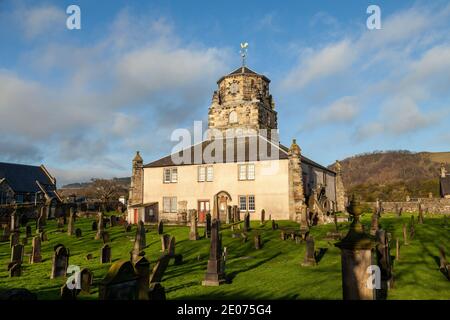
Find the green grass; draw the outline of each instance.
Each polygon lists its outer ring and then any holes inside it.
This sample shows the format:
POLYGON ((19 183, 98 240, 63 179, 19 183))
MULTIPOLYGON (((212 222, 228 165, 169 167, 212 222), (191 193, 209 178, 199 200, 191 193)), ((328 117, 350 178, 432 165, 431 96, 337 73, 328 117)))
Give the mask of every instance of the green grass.
MULTIPOLYGON (((297 244, 292 240, 281 241, 280 230, 272 231, 270 223, 260 227, 259 222, 252 222, 252 230, 247 243, 231 237, 231 232, 227 227, 222 231, 223 245, 227 247, 229 254, 225 272, 232 282, 216 287, 201 287, 209 254, 209 239, 194 241, 188 241, 189 227, 164 226, 164 231, 176 237, 176 253, 183 254, 183 264, 176 266, 171 262, 162 280, 168 299, 342 299, 340 255, 339 249, 333 246, 336 241, 324 240, 326 233, 334 229, 334 225, 325 225, 313 227, 311 232, 315 239, 316 249, 323 248, 328 249, 318 265, 314 267, 305 267, 299 266, 305 254, 305 244, 297 244), (254 250, 253 235, 256 231, 262 235, 263 246, 261 250, 254 250)), ((69 263, 90 269, 94 275, 94 283, 90 295, 80 295, 78 299, 97 299, 99 282, 106 274, 111 264, 99 264, 101 240, 94 240, 95 232, 90 230, 93 219, 77 219, 76 228, 81 228, 83 236, 78 239, 56 231, 56 221, 48 221, 46 228, 49 240, 42 243, 43 263, 28 265, 28 255, 24 259, 22 277, 10 278, 7 268, 10 258, 9 242, 0 243, 0 289, 15 288, 26 288, 37 294, 39 299, 60 299, 60 288, 64 283, 65 279, 50 279, 53 246, 60 242, 70 249, 70 258, 69 263), (94 259, 88 261, 85 257, 88 253, 92 253, 94 259)), ((449 227, 445 228, 443 222, 443 216, 425 216, 425 225, 416 224, 416 234, 410 245, 401 247, 401 261, 394 261, 395 287, 388 292, 388 299, 450 299, 450 283, 438 270, 438 246, 442 244, 449 253, 449 227)), ((129 253, 132 248, 136 227, 126 234, 122 225, 106 229, 110 233, 113 262, 123 259, 129 259, 129 253)), ((400 219, 389 213, 381 218, 380 225, 392 234, 394 239, 402 235, 402 223, 410 223, 410 215, 404 214, 400 219)), ((144 250, 153 267, 156 260, 161 254, 161 242, 156 230, 156 226, 150 226, 150 231, 146 234, 148 247, 144 250)), ((280 227, 291 227, 298 228, 298 224, 288 221, 278 221, 280 227)), ((362 222, 369 227, 370 221, 370 214, 365 214, 362 222)), ((25 248, 25 254, 31 254, 31 238, 25 248)), ((343 233, 347 231, 349 223, 343 223, 339 225, 343 233)), ((395 241, 391 250, 391 255, 395 256, 395 241)), ((25 228, 21 229, 21 239, 25 233, 25 228)), ((203 228, 198 231, 203 235, 203 228)))

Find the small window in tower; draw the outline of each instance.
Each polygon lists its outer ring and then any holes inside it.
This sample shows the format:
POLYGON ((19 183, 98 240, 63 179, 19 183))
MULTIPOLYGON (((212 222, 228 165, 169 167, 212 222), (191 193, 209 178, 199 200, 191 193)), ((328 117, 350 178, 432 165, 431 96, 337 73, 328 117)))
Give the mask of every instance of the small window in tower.
POLYGON ((236 111, 231 111, 229 115, 229 121, 230 125, 232 123, 236 123, 238 122, 237 115, 236 111))

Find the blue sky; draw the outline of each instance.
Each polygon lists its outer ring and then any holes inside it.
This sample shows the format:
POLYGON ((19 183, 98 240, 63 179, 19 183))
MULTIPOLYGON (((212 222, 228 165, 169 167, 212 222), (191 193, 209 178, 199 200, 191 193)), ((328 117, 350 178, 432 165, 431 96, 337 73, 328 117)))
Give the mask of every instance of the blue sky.
POLYGON ((407 149, 414 151, 450 151, 450 4, 446 1, 244 1, 20 1, 2 0, 0 7, 0 161, 46 165, 61 183, 88 180, 92 177, 128 176, 131 171, 131 160, 136 150, 140 150, 146 163, 169 153, 176 142, 170 142, 170 134, 176 127, 192 129, 194 120, 207 120, 207 111, 218 78, 240 66, 239 45, 243 40, 249 42, 248 67, 271 78, 271 91, 275 100, 281 141, 288 146, 295 137, 305 155, 325 165, 355 154, 377 150, 407 149), (81 30, 67 30, 65 10, 72 3, 81 7, 81 30), (381 7, 381 30, 367 30, 367 8, 371 3, 381 7))

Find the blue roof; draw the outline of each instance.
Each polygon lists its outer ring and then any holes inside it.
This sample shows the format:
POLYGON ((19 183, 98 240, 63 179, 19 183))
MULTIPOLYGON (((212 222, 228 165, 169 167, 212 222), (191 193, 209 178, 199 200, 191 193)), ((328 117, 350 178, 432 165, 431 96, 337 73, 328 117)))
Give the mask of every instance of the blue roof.
POLYGON ((36 182, 37 181, 46 189, 52 189, 56 188, 53 182, 43 169, 39 166, 24 165, 22 164, 4 163, 0 162, 0 179, 5 178, 9 186, 16 192, 36 192, 41 190, 36 182))

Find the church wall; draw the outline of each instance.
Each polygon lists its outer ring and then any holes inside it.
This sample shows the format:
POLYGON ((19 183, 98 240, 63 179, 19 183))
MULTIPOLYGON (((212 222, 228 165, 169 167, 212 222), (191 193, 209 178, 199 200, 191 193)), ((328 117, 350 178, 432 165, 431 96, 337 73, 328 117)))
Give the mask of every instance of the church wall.
POLYGON ((214 195, 220 191, 227 191, 233 199, 228 205, 238 205, 238 195, 255 195, 255 212, 250 212, 250 219, 259 221, 261 209, 265 210, 267 219, 270 214, 273 219, 289 219, 288 160, 266 160, 268 161, 253 162, 255 166, 255 180, 238 181, 238 163, 224 163, 214 164, 214 177, 212 182, 198 182, 198 165, 177 166, 178 178, 178 183, 163 183, 163 167, 155 168, 144 168, 144 203, 158 202, 160 219, 177 220, 177 213, 163 213, 163 197, 177 196, 177 202, 187 201, 187 209, 197 209, 199 200, 210 200, 211 214, 214 195))

